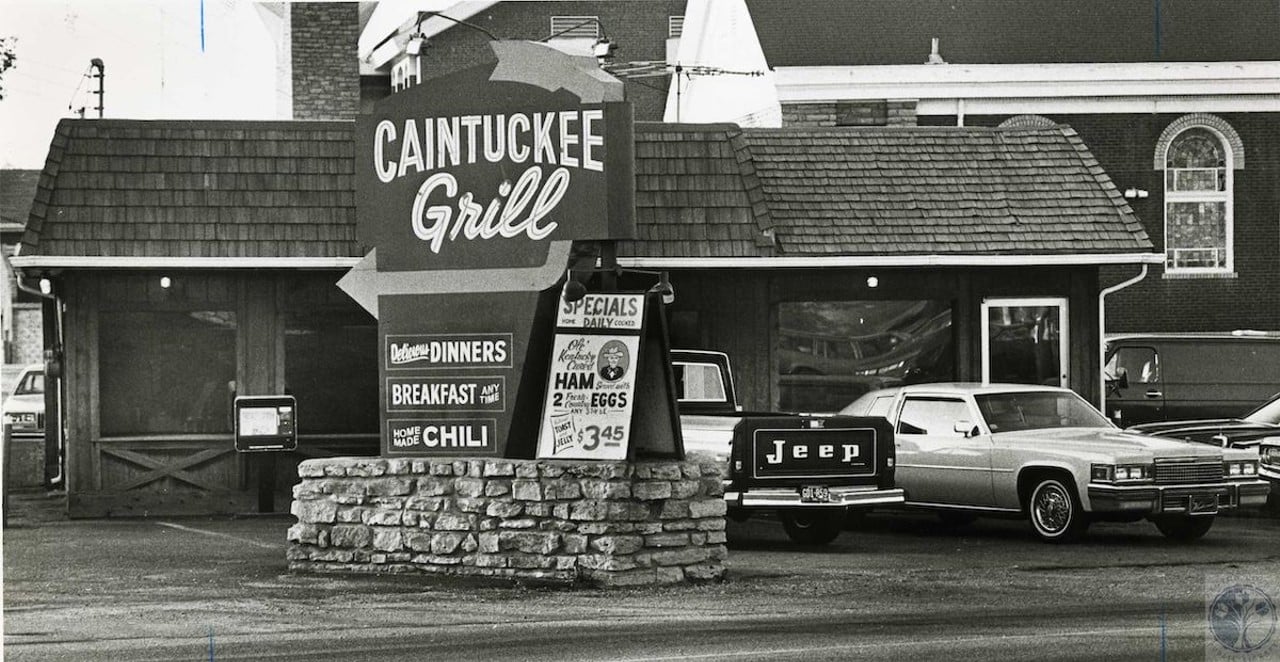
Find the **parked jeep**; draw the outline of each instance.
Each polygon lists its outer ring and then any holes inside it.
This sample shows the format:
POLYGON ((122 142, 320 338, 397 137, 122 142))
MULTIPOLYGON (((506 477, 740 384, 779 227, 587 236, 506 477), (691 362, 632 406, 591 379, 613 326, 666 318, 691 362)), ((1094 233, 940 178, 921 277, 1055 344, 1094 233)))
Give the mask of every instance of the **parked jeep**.
POLYGON ((894 486, 894 444, 892 427, 881 417, 824 416, 770 412, 744 412, 738 403, 727 355, 709 351, 675 350, 671 351, 685 450, 692 453, 710 454, 724 463, 725 498, 731 518, 741 520, 761 511, 776 511, 789 537, 800 544, 819 545, 833 541, 843 529, 849 510, 904 502, 904 492, 894 486))

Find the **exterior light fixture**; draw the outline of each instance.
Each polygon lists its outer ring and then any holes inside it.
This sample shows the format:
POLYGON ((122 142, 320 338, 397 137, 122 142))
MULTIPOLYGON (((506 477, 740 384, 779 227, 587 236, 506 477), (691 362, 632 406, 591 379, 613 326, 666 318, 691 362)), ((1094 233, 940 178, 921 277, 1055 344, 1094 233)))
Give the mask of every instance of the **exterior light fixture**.
POLYGON ((419 55, 428 42, 422 34, 416 34, 411 36, 405 47, 406 54, 413 56, 419 55))
POLYGON ((611 59, 616 48, 616 45, 607 40, 602 38, 595 43, 592 48, 592 55, 601 61, 611 59))
POLYGON ((172 285, 172 279, 168 276, 162 276, 160 279, 160 287, 164 289, 169 289, 172 285))
POLYGON ((869 276, 866 280, 866 284, 868 288, 877 288, 879 284, 878 277, 874 276, 869 276))
POLYGON ((46 278, 41 278, 39 282, 40 291, 45 295, 50 295, 52 292, 52 283, 50 279, 46 278))
POLYGON ((586 286, 581 282, 575 279, 572 271, 567 271, 566 276, 566 281, 562 289, 562 298, 567 302, 575 302, 581 300, 586 296, 587 292, 586 286))
POLYGON ((1131 186, 1130 188, 1126 189, 1123 194, 1126 199, 1136 199, 1134 198, 1144 199, 1149 196, 1149 192, 1144 189, 1139 189, 1131 186))
POLYGON ((664 271, 659 274, 659 282, 649 290, 661 295, 662 302, 667 305, 674 303, 675 299, 674 289, 669 280, 669 273, 664 271))

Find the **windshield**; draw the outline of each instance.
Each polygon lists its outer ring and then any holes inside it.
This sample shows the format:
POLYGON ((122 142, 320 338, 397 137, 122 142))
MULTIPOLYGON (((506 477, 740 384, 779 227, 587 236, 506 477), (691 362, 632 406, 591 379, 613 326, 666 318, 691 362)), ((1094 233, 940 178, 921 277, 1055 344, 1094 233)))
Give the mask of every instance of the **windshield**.
POLYGON ((1091 428, 1109 428, 1113 427, 1098 411, 1074 393, 1054 391, 1050 392, 1028 392, 1023 392, 977 395, 974 400, 992 433, 1039 429, 1084 427, 1091 428))
POLYGON ((31 372, 26 374, 16 387, 14 393, 16 395, 21 395, 44 394, 44 376, 43 372, 31 372))
POLYGON ((1244 420, 1256 423, 1263 423, 1267 424, 1280 425, 1280 395, 1276 395, 1268 402, 1244 417, 1244 420))

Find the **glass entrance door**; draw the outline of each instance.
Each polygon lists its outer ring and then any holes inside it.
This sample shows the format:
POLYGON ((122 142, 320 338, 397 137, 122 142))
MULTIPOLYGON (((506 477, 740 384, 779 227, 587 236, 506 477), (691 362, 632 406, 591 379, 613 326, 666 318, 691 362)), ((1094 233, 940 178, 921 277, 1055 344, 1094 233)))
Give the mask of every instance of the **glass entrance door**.
POLYGON ((984 300, 982 307, 982 334, 983 382, 1016 383, 1068 387, 1068 348, 1067 302, 1065 298, 994 299, 984 300))

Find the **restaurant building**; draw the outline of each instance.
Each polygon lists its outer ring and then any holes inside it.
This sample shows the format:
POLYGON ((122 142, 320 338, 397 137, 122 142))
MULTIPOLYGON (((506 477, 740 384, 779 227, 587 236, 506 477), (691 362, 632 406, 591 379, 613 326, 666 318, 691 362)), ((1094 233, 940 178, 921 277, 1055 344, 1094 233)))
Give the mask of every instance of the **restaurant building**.
MULTIPOLYGON (((870 388, 906 382, 954 379, 1063 384, 1096 401, 1100 393, 1100 271, 1161 261, 1131 209, 1078 136, 1069 127, 741 129, 734 125, 638 124, 635 131, 637 239, 618 244, 619 261, 627 270, 668 271, 677 296, 668 313, 673 345, 729 352, 745 407, 833 411, 870 388)), ((334 285, 368 251, 356 237, 353 121, 270 122, 63 120, 56 130, 16 265, 29 282, 48 280, 60 341, 54 349, 64 395, 68 506, 72 516, 199 514, 286 509, 297 462, 306 457, 378 453, 377 322, 334 285), (285 394, 298 398, 299 449, 269 462, 233 450, 230 413, 234 396, 285 394)), ((623 285, 649 286, 653 273, 631 273, 623 285)))

